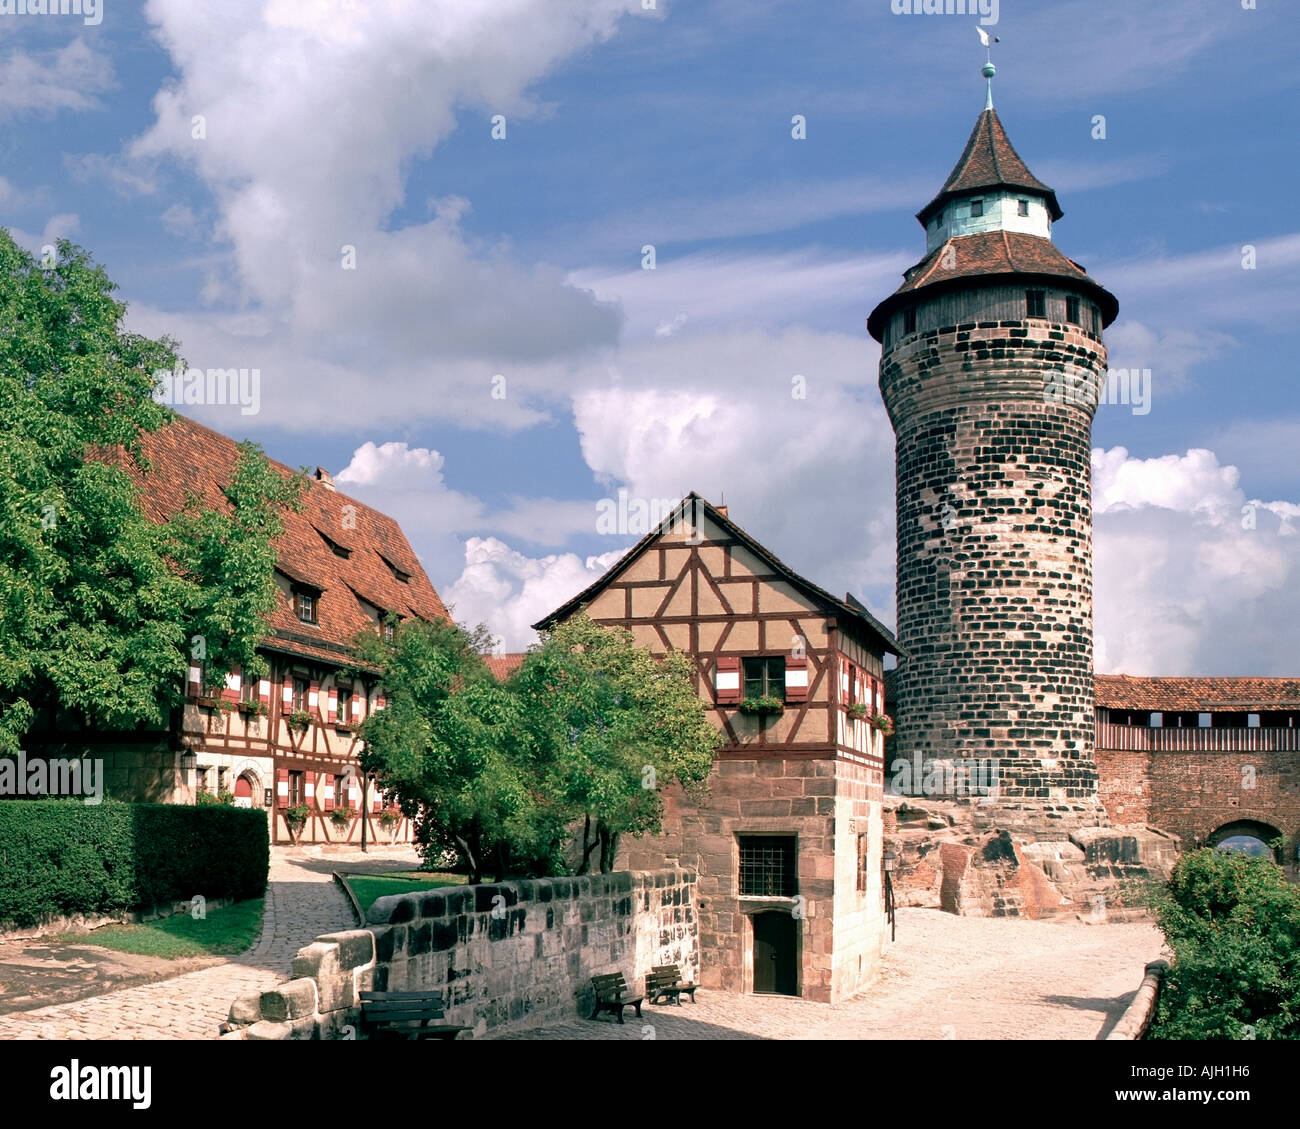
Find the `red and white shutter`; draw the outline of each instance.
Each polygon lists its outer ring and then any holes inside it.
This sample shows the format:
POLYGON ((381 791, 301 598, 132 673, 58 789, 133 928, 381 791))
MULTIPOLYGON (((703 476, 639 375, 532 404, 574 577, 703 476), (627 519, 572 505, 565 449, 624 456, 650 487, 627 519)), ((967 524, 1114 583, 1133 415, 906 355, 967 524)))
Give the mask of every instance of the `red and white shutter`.
POLYGON ((386 698, 381 694, 376 697, 375 710, 376 712, 385 708, 386 708, 386 698))
POLYGON ((242 683, 242 668, 236 665, 233 671, 225 676, 224 685, 221 696, 224 700, 234 703, 239 703, 242 683))
POLYGON ((739 657, 721 656, 716 660, 715 687, 716 704, 721 705, 738 705, 741 699, 741 676, 740 667, 741 661, 739 657))
POLYGON ((338 691, 336 685, 332 685, 328 693, 328 721, 334 722, 337 717, 338 703, 338 691))
POLYGON ((809 674, 808 661, 805 656, 796 657, 788 655, 785 660, 785 699, 787 703, 802 703, 808 701, 809 683, 809 674))
POLYGON ((382 797, 379 789, 377 787, 372 795, 372 812, 377 813, 381 811, 382 807, 382 797))
POLYGON ((317 777, 317 773, 310 771, 306 771, 304 780, 305 794, 304 801, 308 807, 315 807, 315 785, 317 777))
POLYGON ((281 808, 287 808, 289 800, 289 770, 282 768, 276 770, 276 782, 277 806, 281 808))
POLYGON ((362 708, 365 695, 354 690, 351 701, 352 720, 353 724, 359 724, 362 719, 362 708))
POLYGON ((269 679, 265 678, 258 681, 258 702, 269 711, 271 694, 271 683, 269 679))
POLYGON ((839 680, 840 698, 840 702, 846 705, 850 704, 850 683, 851 665, 848 660, 841 656, 840 661, 839 680))
POLYGON ((334 809, 336 805, 335 789, 332 776, 322 773, 323 810, 330 811, 334 809))
POLYGON ((200 665, 192 661, 189 666, 188 673, 188 695, 193 698, 197 698, 201 695, 202 683, 202 670, 200 665))
POLYGON ((293 702, 294 680, 291 674, 285 677, 282 687, 282 710, 287 715, 293 710, 293 702))
POLYGON ((359 794, 356 776, 350 773, 347 778, 347 801, 349 807, 355 809, 358 804, 359 794))
POLYGON ((313 679, 309 684, 308 712, 319 718, 320 714, 319 703, 319 682, 313 679))

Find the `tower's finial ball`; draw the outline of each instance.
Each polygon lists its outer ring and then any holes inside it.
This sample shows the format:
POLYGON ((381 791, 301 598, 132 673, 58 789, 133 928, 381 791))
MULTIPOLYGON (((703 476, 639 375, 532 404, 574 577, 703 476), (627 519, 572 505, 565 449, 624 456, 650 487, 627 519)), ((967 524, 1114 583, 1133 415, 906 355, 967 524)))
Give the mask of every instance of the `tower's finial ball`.
POLYGON ((981 69, 983 76, 987 78, 995 77, 996 71, 995 65, 990 62, 986 62, 981 69))

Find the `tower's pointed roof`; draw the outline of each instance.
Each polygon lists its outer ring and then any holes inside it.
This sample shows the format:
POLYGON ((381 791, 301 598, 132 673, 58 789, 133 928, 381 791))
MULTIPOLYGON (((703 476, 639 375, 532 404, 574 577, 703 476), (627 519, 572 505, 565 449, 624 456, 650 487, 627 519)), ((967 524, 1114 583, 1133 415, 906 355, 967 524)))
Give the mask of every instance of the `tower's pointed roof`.
POLYGON ((1045 197, 1053 221, 1059 220, 1063 214, 1054 191, 1031 173, 1010 142, 995 110, 987 107, 979 116, 960 158, 938 194, 916 217, 923 226, 928 225, 930 217, 951 198, 979 191, 1004 188, 1031 192, 1045 197))

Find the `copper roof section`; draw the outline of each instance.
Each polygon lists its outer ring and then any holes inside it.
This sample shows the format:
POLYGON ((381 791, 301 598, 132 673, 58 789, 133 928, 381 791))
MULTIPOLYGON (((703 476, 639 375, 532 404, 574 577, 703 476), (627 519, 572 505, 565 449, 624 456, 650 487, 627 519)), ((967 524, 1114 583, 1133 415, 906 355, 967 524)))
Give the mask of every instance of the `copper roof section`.
POLYGON ((953 197, 983 190, 1004 188, 1028 191, 1045 197, 1053 221, 1059 220, 1063 214, 1053 189, 1044 184, 1031 173, 1012 145, 995 111, 987 108, 980 114, 960 158, 937 196, 918 213, 916 218, 924 226, 928 225, 931 215, 953 197))
POLYGON ((1009 278, 1024 281, 1071 285, 1092 296, 1102 313, 1103 325, 1109 326, 1118 315, 1118 301, 1077 263, 1065 256, 1050 240, 1030 234, 999 230, 955 237, 942 244, 924 259, 905 272, 903 285, 874 309, 868 320, 868 329, 873 338, 880 342, 888 317, 912 294, 928 289, 938 290, 972 285, 972 281, 1004 282, 1009 278))

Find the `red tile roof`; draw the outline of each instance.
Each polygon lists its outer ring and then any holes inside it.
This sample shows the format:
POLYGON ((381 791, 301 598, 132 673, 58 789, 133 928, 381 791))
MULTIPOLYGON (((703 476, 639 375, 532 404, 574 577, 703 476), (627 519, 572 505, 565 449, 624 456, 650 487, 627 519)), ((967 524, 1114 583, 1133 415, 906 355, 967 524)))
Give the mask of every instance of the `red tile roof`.
MULTIPOLYGON (((402 618, 451 619, 396 521, 386 515, 313 479, 306 479, 301 513, 283 513, 284 533, 275 543, 278 570, 293 580, 320 589, 316 624, 303 623, 285 601, 271 615, 272 636, 264 643, 269 649, 335 663, 346 657, 356 632, 373 625, 358 601, 359 597, 402 618), (335 554, 325 538, 352 552, 346 559, 335 554), (397 578, 388 561, 410 577, 405 583, 397 578)), ((236 441, 180 415, 158 432, 141 434, 141 449, 150 466, 143 475, 129 460, 125 465, 140 487, 143 509, 153 520, 165 521, 182 508, 188 495, 194 494, 209 508, 225 510, 230 506, 222 490, 232 478, 238 454, 236 441)), ((272 459, 272 465, 287 477, 301 473, 272 459)))
POLYGON ((520 667, 525 657, 524 653, 509 653, 502 655, 491 655, 485 656, 485 661, 494 677, 503 682, 508 680, 520 667))
POLYGON ((1222 710, 1253 712, 1300 707, 1300 679, 1269 677, 1138 677, 1122 675, 1095 675, 1095 701, 1099 708, 1170 712, 1208 712, 1222 710))
POLYGON ((979 190, 1005 188, 1024 190, 1046 196, 1053 221, 1063 216, 1053 190, 1035 177, 1015 151, 995 111, 987 109, 980 114, 960 158, 938 194, 916 217, 924 226, 928 224, 930 216, 950 198, 979 190))

